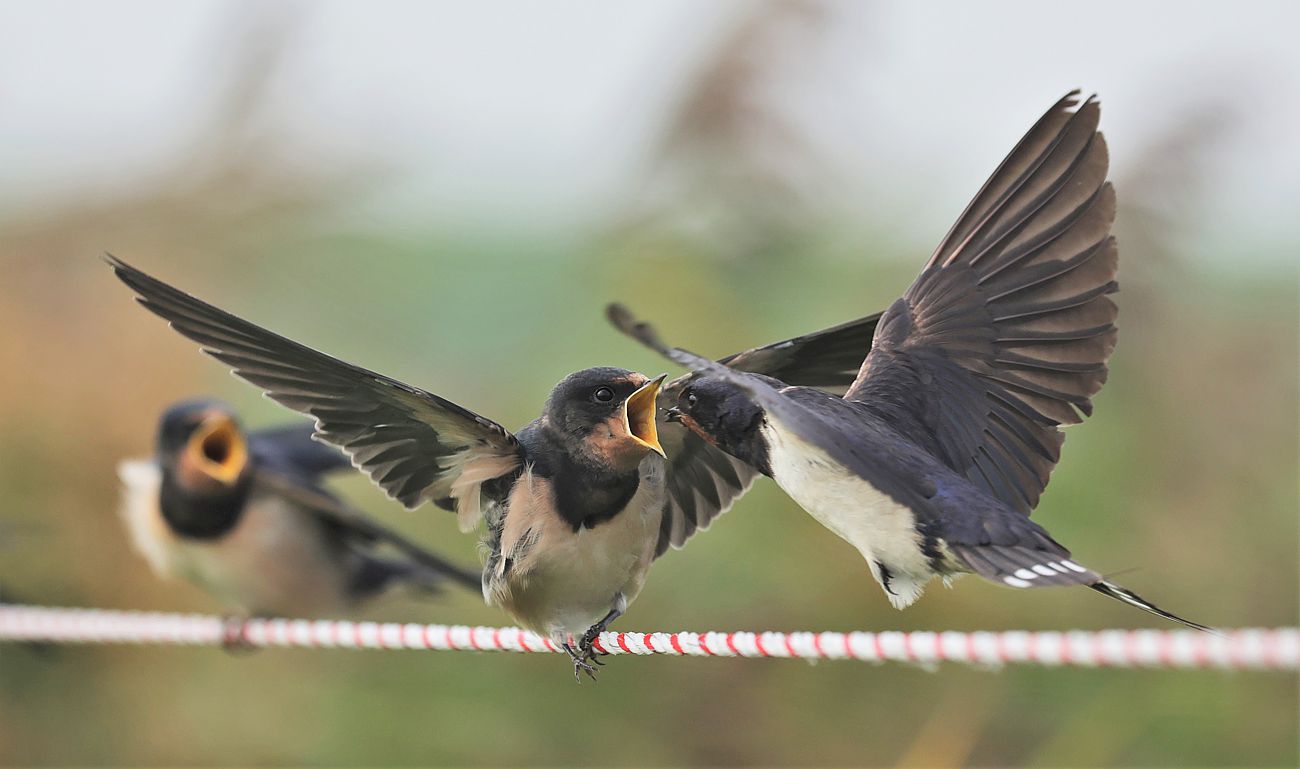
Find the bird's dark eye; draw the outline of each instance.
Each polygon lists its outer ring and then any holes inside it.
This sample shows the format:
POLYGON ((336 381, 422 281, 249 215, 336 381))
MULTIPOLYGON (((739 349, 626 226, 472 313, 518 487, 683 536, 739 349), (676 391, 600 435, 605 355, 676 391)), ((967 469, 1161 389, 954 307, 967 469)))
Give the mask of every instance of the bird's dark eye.
POLYGON ((698 399, 694 392, 688 392, 686 396, 686 401, 688 408, 693 408, 697 405, 698 399))
POLYGON ((594 399, 599 402, 608 402, 612 401, 614 397, 614 393, 612 389, 608 387, 599 387, 593 394, 594 399))

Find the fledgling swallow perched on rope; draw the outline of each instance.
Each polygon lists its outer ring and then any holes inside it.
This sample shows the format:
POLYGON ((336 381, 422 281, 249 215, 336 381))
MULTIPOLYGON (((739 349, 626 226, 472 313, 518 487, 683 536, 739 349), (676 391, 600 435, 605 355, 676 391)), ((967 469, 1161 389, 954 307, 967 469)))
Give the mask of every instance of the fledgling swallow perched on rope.
POLYGON ((674 416, 703 438, 769 476, 818 521, 859 550, 895 608, 910 606, 932 578, 971 573, 1016 588, 1081 584, 1138 608, 1198 629, 1206 629, 1163 610, 1073 560, 1069 551, 1029 518, 1059 458, 1064 426, 1077 423, 1092 413, 1091 397, 1102 388, 1115 341, 1117 248, 1110 231, 1116 208, 1105 141, 1098 131, 1099 105, 1092 97, 1079 105, 1074 91, 1054 105, 1022 139, 972 201, 907 292, 882 315, 857 377, 842 398, 772 378, 744 374, 660 341, 656 333, 617 304, 609 307, 610 320, 621 330, 699 375, 681 388, 674 416))
MULTIPOLYGON (((593 641, 637 597, 651 563, 671 546, 679 547, 726 509, 752 485, 756 472, 680 426, 659 418, 662 380, 618 368, 591 368, 569 375, 552 390, 540 417, 516 432, 438 396, 317 352, 187 295, 112 256, 105 257, 120 279, 137 293, 139 302, 275 401, 316 419, 316 438, 340 447, 382 490, 411 509, 430 501, 456 513, 462 531, 482 527, 487 556, 481 584, 486 601, 506 609, 522 626, 548 636, 568 650, 578 673, 594 673, 593 641)), ((820 332, 754 349, 723 359, 725 365, 775 376, 810 386, 844 387, 851 382, 879 316, 871 316, 820 332)))
POLYGON ((250 616, 317 617, 343 615, 395 585, 402 584, 429 592, 448 580, 476 590, 479 579, 350 508, 321 485, 322 475, 352 467, 344 454, 313 439, 310 424, 246 432, 228 407, 215 401, 195 400, 174 405, 160 417, 153 458, 123 461, 118 468, 124 491, 120 511, 134 547, 160 578, 184 578, 209 592, 228 608, 250 616))

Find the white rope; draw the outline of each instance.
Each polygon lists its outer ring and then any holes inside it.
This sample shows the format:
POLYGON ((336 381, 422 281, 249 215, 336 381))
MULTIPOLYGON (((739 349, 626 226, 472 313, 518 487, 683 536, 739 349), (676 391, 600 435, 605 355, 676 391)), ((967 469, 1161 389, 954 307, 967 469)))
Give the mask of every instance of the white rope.
MULTIPOLYGON (((1300 628, 1229 630, 1218 635, 1188 630, 1124 630, 1049 632, 813 632, 603 633, 595 646, 610 654, 737 657, 773 657, 926 663, 955 662, 978 665, 1033 664, 1048 666, 1295 670, 1300 668, 1300 628)), ((0 640, 81 644, 110 643, 200 645, 238 644, 258 647, 545 652, 561 651, 551 640, 517 628, 502 628, 319 620, 255 619, 234 622, 213 616, 42 607, 0 604, 0 640)))

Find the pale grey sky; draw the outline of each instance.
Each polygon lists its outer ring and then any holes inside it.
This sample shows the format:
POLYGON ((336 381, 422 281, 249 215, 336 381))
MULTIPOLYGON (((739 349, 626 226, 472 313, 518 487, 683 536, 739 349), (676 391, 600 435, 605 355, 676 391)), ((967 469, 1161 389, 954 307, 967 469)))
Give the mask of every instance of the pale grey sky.
MULTIPOLYGON (((1218 182, 1207 239, 1245 230, 1267 243, 1300 240, 1300 48, 1294 41, 1300 6, 1289 2, 1165 3, 1105 0, 1083 4, 1024 2, 892 2, 842 6, 822 54, 788 78, 788 105, 845 177, 860 180, 861 202, 896 218, 947 222, 1031 121, 1064 91, 1076 85, 1103 96, 1105 129, 1119 174, 1156 130, 1199 107, 1225 105, 1241 115, 1214 167, 1218 182), (893 182, 888 198, 879 194, 881 178, 893 182)), ((670 106, 672 94, 707 48, 743 10, 742 3, 589 1, 279 4, 294 28, 265 123, 286 139, 284 162, 314 165, 375 160, 402 170, 401 185, 366 213, 391 225, 492 214, 580 225, 620 190, 670 106)), ((223 76, 234 16, 266 5, 197 0, 186 2, 0 2, 0 163, 6 171, 0 194, 9 206, 37 207, 54 197, 131 184, 165 168, 210 116, 212 93, 223 76)))

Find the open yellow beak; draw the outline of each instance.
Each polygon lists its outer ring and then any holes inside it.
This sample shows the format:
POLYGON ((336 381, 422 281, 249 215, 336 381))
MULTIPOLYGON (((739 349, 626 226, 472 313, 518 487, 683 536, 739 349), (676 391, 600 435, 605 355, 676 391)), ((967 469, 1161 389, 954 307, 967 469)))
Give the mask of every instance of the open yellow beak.
POLYGON ((232 418, 223 414, 214 414, 203 421, 191 436, 186 447, 187 459, 192 466, 211 478, 228 486, 235 485, 248 463, 248 449, 245 439, 232 418))
POLYGON ((659 442, 656 423, 657 405, 657 397, 667 373, 648 382, 630 395, 623 404, 623 413, 624 425, 629 435, 640 444, 666 458, 666 454, 659 442))

